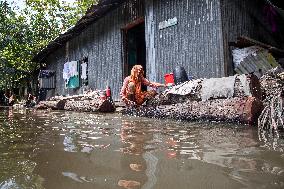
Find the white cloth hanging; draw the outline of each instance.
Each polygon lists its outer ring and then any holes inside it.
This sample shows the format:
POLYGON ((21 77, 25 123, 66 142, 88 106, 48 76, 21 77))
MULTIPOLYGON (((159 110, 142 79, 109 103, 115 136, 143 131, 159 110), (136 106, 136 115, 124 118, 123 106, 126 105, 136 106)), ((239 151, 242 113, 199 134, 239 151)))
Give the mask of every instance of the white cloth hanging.
POLYGON ((67 62, 64 64, 63 73, 63 79, 67 81, 68 82, 70 77, 70 73, 69 62, 67 62))
POLYGON ((87 62, 86 64, 85 62, 81 64, 82 70, 81 79, 87 79, 87 62))
POLYGON ((64 79, 66 84, 68 83, 70 78, 76 76, 80 75, 79 74, 78 72, 77 61, 70 61, 72 62, 67 62, 64 64, 63 73, 63 79, 64 79))
POLYGON ((69 61, 70 75, 71 77, 76 76, 78 76, 79 73, 78 72, 77 61, 71 61, 70 63, 69 61))

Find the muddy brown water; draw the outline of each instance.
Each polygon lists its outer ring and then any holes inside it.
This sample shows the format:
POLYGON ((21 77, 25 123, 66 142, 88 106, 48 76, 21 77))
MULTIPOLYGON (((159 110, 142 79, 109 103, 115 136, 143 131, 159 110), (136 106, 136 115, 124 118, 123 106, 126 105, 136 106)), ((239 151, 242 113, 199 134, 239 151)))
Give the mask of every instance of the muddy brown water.
POLYGON ((147 189, 179 189, 214 188, 218 189, 229 188, 284 188, 284 148, 283 139, 276 139, 264 142, 259 140, 256 128, 243 125, 231 125, 216 123, 189 123, 167 120, 161 120, 123 116, 119 114, 101 114, 55 111, 37 111, 21 109, 0 108, 0 187, 5 189, 12 188, 80 189, 94 188, 99 189, 134 189, 138 188, 147 189))

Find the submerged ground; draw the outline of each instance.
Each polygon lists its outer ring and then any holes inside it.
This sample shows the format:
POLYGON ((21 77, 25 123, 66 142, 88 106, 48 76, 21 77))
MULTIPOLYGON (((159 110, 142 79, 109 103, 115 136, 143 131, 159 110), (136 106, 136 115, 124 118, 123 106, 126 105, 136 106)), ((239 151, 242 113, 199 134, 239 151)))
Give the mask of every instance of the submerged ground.
POLYGON ((159 120, 124 116, 117 114, 99 114, 56 111, 44 111, 22 110, 7 108, 0 108, 0 188, 24 188, 77 189, 94 188, 98 189, 123 188, 161 189, 216 188, 284 188, 284 144, 283 139, 275 139, 270 141, 260 142, 258 136, 257 129, 243 125, 231 125, 212 123, 188 123, 166 120, 159 120))

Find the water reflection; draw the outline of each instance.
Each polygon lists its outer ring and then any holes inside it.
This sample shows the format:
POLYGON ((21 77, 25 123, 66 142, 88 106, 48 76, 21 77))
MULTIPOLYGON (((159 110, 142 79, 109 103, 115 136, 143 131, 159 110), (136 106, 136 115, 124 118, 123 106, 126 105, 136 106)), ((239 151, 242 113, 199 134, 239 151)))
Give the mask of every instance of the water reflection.
POLYGON ((145 183, 147 179, 147 177, 144 172, 147 166, 146 162, 142 155, 147 151, 146 146, 147 148, 147 141, 151 141, 153 137, 152 134, 147 135, 148 131, 148 127, 144 125, 136 124, 140 121, 134 121, 123 119, 121 126, 121 132, 120 136, 123 144, 121 150, 125 155, 122 156, 120 162, 122 167, 126 167, 128 171, 123 175, 118 182, 118 186, 129 189, 131 188, 135 188, 139 187, 145 183))
POLYGON ((71 134, 73 133, 69 134, 66 134, 64 138, 63 144, 64 146, 64 150, 70 152, 78 152, 78 144, 79 143, 75 144, 76 142, 75 138, 75 134, 71 134))
POLYGON ((22 123, 27 122, 25 111, 17 111, 10 107, 3 110, 0 108, 0 135, 1 139, 0 144, 0 164, 1 162, 0 171, 0 188, 43 188, 43 183, 44 179, 40 176, 33 173, 36 166, 36 162, 30 160, 30 154, 35 148, 34 139, 35 135, 29 130, 21 131, 22 123), (32 138, 26 138, 27 136, 32 138))
POLYGON ((0 188, 134 188, 260 188, 284 188, 284 168, 283 139, 279 137, 276 144, 259 141, 256 129, 243 126, 201 123, 189 123, 122 116, 115 114, 95 114, 87 113, 44 111, 6 108, 0 110, 0 188))
POLYGON ((153 138, 153 133, 149 132, 149 128, 148 125, 142 122, 142 123, 138 121, 122 120, 121 131, 121 140, 124 144, 122 150, 122 152, 136 155, 140 155, 147 151, 149 151, 154 150, 154 146, 151 146, 151 143, 149 143, 153 138))
POLYGON ((279 151, 284 152, 284 147, 283 149, 284 143, 284 135, 283 131, 279 133, 278 132, 263 130, 262 129, 258 131, 258 135, 259 141, 262 141, 265 148, 272 149, 276 151, 279 151))

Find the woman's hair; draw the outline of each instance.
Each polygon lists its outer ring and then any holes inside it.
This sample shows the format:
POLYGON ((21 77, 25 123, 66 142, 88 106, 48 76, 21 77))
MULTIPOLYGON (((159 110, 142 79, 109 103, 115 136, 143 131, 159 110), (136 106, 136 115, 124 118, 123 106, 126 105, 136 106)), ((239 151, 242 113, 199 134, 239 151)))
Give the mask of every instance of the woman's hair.
POLYGON ((134 65, 136 66, 132 66, 134 67, 132 68, 130 77, 133 82, 138 83, 136 82, 141 82, 141 80, 144 74, 143 67, 140 65, 134 65))

